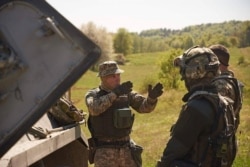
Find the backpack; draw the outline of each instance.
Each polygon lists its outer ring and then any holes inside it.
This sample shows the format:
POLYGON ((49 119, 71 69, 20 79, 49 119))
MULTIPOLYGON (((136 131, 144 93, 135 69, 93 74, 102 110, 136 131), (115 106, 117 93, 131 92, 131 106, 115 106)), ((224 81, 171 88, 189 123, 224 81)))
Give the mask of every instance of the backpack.
POLYGON ((78 110, 72 102, 73 101, 71 101, 64 97, 59 98, 61 99, 56 100, 58 101, 48 110, 48 113, 52 115, 55 120, 56 120, 59 125, 63 126, 75 123, 75 122, 79 122, 85 119, 85 114, 82 110, 78 110))
POLYGON ((233 101, 229 98, 222 96, 219 94, 214 94, 204 91, 198 91, 188 100, 195 98, 206 98, 212 104, 215 109, 216 113, 215 114, 215 118, 213 124, 211 128, 211 132, 208 138, 208 142, 205 150, 202 155, 202 158, 200 162, 199 166, 206 166, 206 164, 211 164, 211 166, 222 167, 230 167, 232 164, 235 158, 237 147, 235 134, 236 132, 236 124, 235 115, 233 107, 233 101))
POLYGON ((234 100, 233 106, 235 115, 236 117, 236 122, 237 128, 235 129, 237 129, 240 122, 240 111, 242 107, 243 99, 243 87, 244 87, 243 83, 238 80, 235 78, 229 75, 222 75, 217 77, 211 82, 214 82, 221 79, 225 80, 233 87, 235 94, 235 98, 237 99, 231 99, 234 100))
POLYGON ((236 136, 235 137, 237 127, 236 122, 236 118, 232 104, 230 104, 230 100, 225 97, 219 95, 220 102, 219 103, 218 109, 216 114, 216 118, 211 129, 211 134, 209 138, 209 141, 210 151, 212 151, 214 156, 212 158, 212 164, 214 164, 214 166, 231 166, 235 158, 237 149, 236 136))

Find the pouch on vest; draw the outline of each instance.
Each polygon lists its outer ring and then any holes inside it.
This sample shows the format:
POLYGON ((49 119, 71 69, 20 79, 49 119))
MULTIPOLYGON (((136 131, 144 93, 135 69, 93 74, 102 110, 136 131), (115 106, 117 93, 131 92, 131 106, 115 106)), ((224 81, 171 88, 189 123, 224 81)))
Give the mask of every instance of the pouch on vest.
POLYGON ((134 120, 134 114, 132 114, 131 110, 128 108, 124 108, 120 109, 116 109, 114 112, 114 117, 113 115, 114 122, 114 126, 119 129, 124 128, 128 128, 132 127, 134 120))

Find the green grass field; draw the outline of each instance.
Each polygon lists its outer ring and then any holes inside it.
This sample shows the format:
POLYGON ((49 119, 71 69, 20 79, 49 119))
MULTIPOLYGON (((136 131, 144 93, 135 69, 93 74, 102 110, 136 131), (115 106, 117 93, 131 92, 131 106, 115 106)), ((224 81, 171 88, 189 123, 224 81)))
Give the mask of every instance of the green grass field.
MULTIPOLYGON (((163 95, 159 99, 157 107, 152 113, 146 114, 136 114, 135 122, 133 127, 133 131, 131 135, 137 144, 141 145, 144 149, 142 157, 143 157, 143 167, 154 167, 161 155, 169 138, 169 131, 171 126, 177 119, 182 104, 181 98, 186 92, 185 88, 179 90, 165 90, 163 95)), ((235 76, 239 78, 245 85, 243 107, 241 111, 241 122, 237 133, 239 146, 238 153, 235 161, 233 167, 250 167, 250 113, 250 74, 249 76, 250 68, 249 62, 247 65, 237 65, 239 58, 243 56, 246 62, 250 60, 250 48, 245 48, 241 49, 235 48, 230 48, 231 55, 230 64, 230 68, 235 72, 235 76)), ((145 79, 150 78, 157 78, 158 73, 159 71, 158 62, 162 56, 167 55, 164 53, 155 53, 131 55, 128 56, 126 65, 120 67, 126 71, 121 76, 122 82, 129 80, 133 82, 134 90, 138 91, 143 89, 142 86, 145 85, 145 79)), ((87 71, 77 82, 71 89, 72 95, 72 100, 77 107, 87 112, 84 100, 84 96, 87 90, 98 86, 100 82, 98 77, 96 77, 97 72, 87 71)), ((90 136, 87 127, 83 125, 82 129, 88 138, 90 136)))

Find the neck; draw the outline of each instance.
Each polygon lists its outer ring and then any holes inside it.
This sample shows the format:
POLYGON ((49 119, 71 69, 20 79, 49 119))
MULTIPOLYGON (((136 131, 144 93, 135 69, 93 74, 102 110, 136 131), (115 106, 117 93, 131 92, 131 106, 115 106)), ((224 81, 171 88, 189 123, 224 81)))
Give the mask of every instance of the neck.
POLYGON ((107 86, 105 84, 104 85, 102 81, 100 87, 104 90, 108 92, 109 92, 113 89, 111 89, 107 86))

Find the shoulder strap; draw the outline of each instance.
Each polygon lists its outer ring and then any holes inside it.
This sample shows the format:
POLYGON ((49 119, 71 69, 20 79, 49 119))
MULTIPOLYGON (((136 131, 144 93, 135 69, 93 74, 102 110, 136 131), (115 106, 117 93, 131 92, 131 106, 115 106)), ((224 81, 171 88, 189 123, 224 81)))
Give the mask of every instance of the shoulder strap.
POLYGON ((211 82, 213 82, 217 80, 222 79, 226 80, 231 83, 231 84, 233 87, 235 94, 236 100, 235 98, 234 106, 236 116, 240 111, 242 107, 242 100, 243 102, 242 98, 243 88, 244 86, 240 81, 233 77, 229 75, 222 75, 217 77, 211 82))
MULTIPOLYGON (((215 109, 215 118, 212 126, 211 127, 210 134, 206 148, 201 157, 201 160, 199 164, 201 166, 204 162, 211 146, 216 145, 216 140, 218 136, 223 134, 224 135, 228 137, 232 135, 235 131, 235 117, 233 109, 231 104, 232 100, 228 98, 220 95, 221 94, 216 94, 205 91, 198 91, 191 96, 190 96, 189 100, 193 99, 194 98, 200 98, 202 97, 207 99, 212 104, 215 109)), ((212 164, 218 163, 217 162, 217 158, 215 154, 212 158, 212 164)))
MULTIPOLYGON (((218 105, 218 101, 216 103, 216 98, 218 99, 218 94, 210 93, 212 92, 202 91, 197 91, 189 97, 188 101, 193 99, 200 98, 206 98, 210 103, 213 107, 215 112, 215 119, 211 128, 211 133, 216 130, 218 126, 219 118, 222 112, 220 111, 219 110, 218 105)), ((208 154, 210 143, 208 142, 205 148, 204 152, 203 152, 199 163, 198 166, 201 167, 205 161, 208 154)), ((211 139, 209 137, 208 141, 211 139)))

